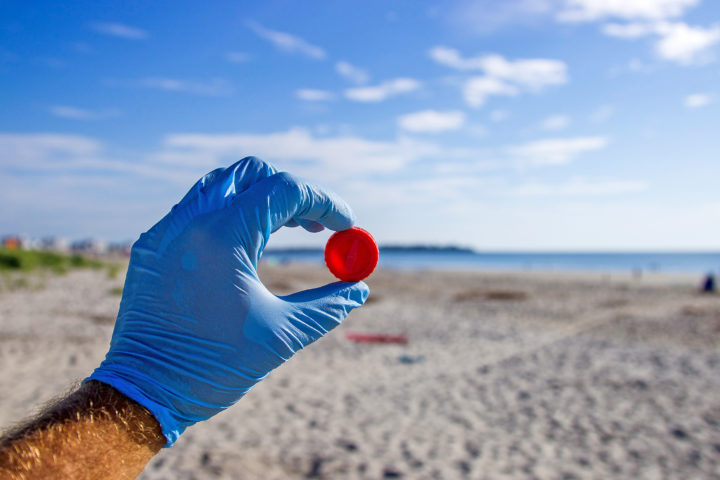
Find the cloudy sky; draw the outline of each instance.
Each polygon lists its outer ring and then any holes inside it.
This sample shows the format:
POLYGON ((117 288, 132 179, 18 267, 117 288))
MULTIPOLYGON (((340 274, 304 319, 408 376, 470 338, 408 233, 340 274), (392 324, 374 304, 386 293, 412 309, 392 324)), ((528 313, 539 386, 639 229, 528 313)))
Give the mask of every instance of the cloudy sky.
MULTIPOLYGON (((250 154, 339 192, 355 209, 359 222, 384 243, 455 243, 487 250, 555 250, 718 249, 720 228, 720 2, 712 0, 547 0, 353 1, 172 2, 18 1, 0 2, 0 232, 132 240, 163 216, 201 174, 250 154)), ((327 236, 283 228, 270 245, 322 245, 327 236)))

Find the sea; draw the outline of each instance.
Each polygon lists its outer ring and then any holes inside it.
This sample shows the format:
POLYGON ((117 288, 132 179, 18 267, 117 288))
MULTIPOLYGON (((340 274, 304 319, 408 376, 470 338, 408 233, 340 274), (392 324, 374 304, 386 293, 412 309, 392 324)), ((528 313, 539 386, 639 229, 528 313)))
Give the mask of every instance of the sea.
MULTIPOLYGON (((720 252, 612 252, 554 253, 544 252, 480 252, 450 249, 426 250, 402 250, 394 249, 387 251, 380 250, 379 268, 405 270, 456 269, 469 270, 506 271, 629 272, 636 274, 656 272, 699 274, 720 274, 720 252)), ((323 250, 305 249, 295 250, 268 250, 263 255, 262 260, 272 263, 297 263, 324 264, 323 250)))

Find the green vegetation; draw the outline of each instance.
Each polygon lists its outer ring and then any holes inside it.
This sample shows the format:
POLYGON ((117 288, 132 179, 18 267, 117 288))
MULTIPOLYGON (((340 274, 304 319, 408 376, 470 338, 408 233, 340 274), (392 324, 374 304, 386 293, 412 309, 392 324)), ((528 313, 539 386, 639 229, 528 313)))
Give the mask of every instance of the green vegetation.
POLYGON ((80 255, 72 255, 53 252, 34 250, 19 250, 0 248, 0 291, 29 290, 42 290, 45 286, 45 281, 48 274, 63 274, 74 269, 107 269, 108 278, 115 278, 122 269, 122 265, 116 262, 105 262, 80 255))
POLYGON ((121 264, 112 262, 114 263, 108 263, 107 266, 107 275, 109 279, 113 279, 117 278, 118 274, 119 274, 123 267, 121 264))
POLYGON ((0 249, 0 271, 19 271, 26 272, 38 269, 43 269, 50 270, 56 273, 66 273, 68 270, 76 268, 89 268, 98 269, 103 267, 105 263, 79 255, 66 255, 54 252, 31 250, 18 250, 0 249))
POLYGON ((122 295, 123 289, 123 287, 114 287, 108 292, 113 295, 118 295, 118 296, 122 295))

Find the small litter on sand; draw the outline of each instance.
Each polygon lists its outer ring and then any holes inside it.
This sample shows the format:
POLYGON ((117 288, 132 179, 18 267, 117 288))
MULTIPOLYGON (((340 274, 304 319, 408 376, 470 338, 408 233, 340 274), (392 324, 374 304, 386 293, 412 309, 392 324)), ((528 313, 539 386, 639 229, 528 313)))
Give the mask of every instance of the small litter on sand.
POLYGON ((455 301, 487 300, 508 301, 518 301, 525 300, 529 297, 527 293, 522 291, 508 290, 493 290, 473 289, 457 293, 454 297, 455 301))
POLYGON ((398 360, 400 363, 407 364, 417 364, 422 363, 426 360, 424 355, 410 355, 404 354, 399 356, 398 355, 398 360))
POLYGON ((397 344, 408 344, 408 337, 401 335, 385 334, 371 333, 347 332, 345 335, 348 340, 359 343, 397 344))

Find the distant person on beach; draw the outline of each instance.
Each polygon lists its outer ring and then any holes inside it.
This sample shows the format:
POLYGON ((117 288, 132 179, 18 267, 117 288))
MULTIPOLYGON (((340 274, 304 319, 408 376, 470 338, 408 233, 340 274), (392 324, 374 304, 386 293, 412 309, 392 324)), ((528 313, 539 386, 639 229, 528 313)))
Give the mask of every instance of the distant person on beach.
POLYGON ((301 226, 311 232, 349 229, 355 221, 350 207, 335 194, 291 176, 254 157, 248 157, 227 168, 214 170, 199 180, 173 209, 134 244, 119 310, 107 357, 79 388, 31 421, 0 438, 0 479, 41 479, 55 478, 92 479, 135 478, 162 447, 170 447, 187 427, 209 418, 234 404, 264 377, 298 351, 338 326, 351 310, 364 304, 370 291, 364 282, 338 282, 280 298, 265 289, 257 274, 257 263, 271 233, 283 226, 301 226))
POLYGON ((716 290, 716 285, 715 278, 712 272, 709 272, 705 277, 702 284, 701 291, 705 293, 714 293, 716 290))

